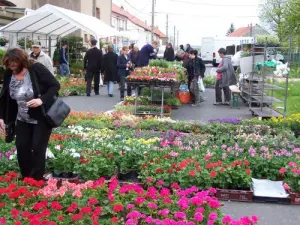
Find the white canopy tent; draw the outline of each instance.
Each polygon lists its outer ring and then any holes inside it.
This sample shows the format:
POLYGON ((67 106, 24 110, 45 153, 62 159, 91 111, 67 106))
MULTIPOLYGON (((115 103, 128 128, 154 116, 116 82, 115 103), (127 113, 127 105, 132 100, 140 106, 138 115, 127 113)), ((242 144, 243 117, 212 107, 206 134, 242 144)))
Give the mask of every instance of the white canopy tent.
POLYGON ((102 21, 94 17, 84 14, 66 9, 58 7, 48 4, 47 4, 42 7, 31 13, 1 28, 0 27, 0 32, 11 35, 11 34, 16 35, 16 39, 19 37, 23 37, 31 35, 33 40, 35 36, 44 36, 46 41, 50 37, 56 38, 60 38, 65 36, 75 31, 80 29, 94 36, 96 40, 102 37, 118 36, 118 31, 106 24, 102 21))

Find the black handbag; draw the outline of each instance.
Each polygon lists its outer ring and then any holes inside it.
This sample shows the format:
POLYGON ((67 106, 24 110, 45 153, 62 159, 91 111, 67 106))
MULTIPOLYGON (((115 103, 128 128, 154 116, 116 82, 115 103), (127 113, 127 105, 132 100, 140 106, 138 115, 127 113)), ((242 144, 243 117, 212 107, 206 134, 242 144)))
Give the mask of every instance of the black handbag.
MULTIPOLYGON (((53 128, 55 128, 61 126, 61 125, 68 116, 71 110, 69 106, 61 99, 55 96, 54 99, 54 101, 50 108, 46 111, 42 104, 41 108, 42 106, 42 111, 45 117, 47 123, 53 128)), ((40 98, 41 96, 38 83, 37 82, 35 74, 33 74, 34 80, 35 83, 38 96, 40 98)))

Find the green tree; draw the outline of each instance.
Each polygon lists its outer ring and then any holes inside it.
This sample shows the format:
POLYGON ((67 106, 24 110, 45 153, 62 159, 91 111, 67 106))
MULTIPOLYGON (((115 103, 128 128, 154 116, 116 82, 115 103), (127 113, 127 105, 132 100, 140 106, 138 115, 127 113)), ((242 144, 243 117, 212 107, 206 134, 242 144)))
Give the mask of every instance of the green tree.
POLYGON ((230 27, 228 30, 226 35, 228 36, 228 35, 232 33, 236 30, 234 24, 232 23, 231 22, 230 27))
POLYGON ((276 33, 281 43, 285 38, 286 36, 286 30, 284 25, 285 21, 285 12, 287 4, 287 0, 266 0, 265 3, 261 4, 260 7, 260 19, 265 25, 266 26, 274 32, 276 33))

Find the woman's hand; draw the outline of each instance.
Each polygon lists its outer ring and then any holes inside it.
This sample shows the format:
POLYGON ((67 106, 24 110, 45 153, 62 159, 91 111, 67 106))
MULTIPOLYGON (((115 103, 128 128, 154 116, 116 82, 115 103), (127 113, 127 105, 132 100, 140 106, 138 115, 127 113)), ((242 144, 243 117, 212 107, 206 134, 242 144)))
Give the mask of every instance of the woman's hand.
POLYGON ((43 103, 41 99, 39 98, 37 99, 33 99, 28 102, 27 101, 27 106, 31 108, 35 108, 41 106, 43 103))
POLYGON ((5 128, 5 125, 4 120, 0 119, 0 133, 4 132, 5 128))

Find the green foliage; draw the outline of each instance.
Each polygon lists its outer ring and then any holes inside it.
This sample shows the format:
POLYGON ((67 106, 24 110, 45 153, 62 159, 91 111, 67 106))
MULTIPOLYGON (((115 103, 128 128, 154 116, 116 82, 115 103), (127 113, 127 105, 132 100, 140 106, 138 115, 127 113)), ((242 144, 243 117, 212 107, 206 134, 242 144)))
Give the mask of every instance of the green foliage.
POLYGON ((170 63, 168 61, 164 60, 151 60, 149 64, 149 66, 156 67, 167 68, 171 67, 169 65, 170 63))
MULTIPOLYGON (((32 40, 27 38, 26 41, 26 49, 28 49, 32 47, 33 41, 32 40)), ((18 40, 18 45, 22 46, 20 47, 23 48, 24 48, 25 44, 25 38, 22 38, 18 40)))
POLYGON ((227 32, 226 35, 228 35, 232 33, 236 30, 234 24, 232 23, 231 22, 230 27, 227 32))
MULTIPOLYGON (((62 39, 58 42, 57 43, 56 47, 58 48, 55 50, 59 58, 59 51, 61 44, 66 43, 68 44, 68 49, 69 59, 70 63, 80 61, 78 60, 82 60, 82 53, 86 51, 85 47, 83 45, 83 38, 81 37, 74 36, 70 36, 62 39)), ((56 55, 55 57, 57 57, 56 55)), ((55 56, 55 53, 54 54, 55 56)))
POLYGON ((279 38, 277 36, 271 35, 260 35, 256 37, 257 43, 263 45, 267 44, 267 46, 278 46, 280 43, 279 38))
POLYGON ((0 46, 5 46, 8 42, 8 40, 4 37, 0 37, 0 46))

